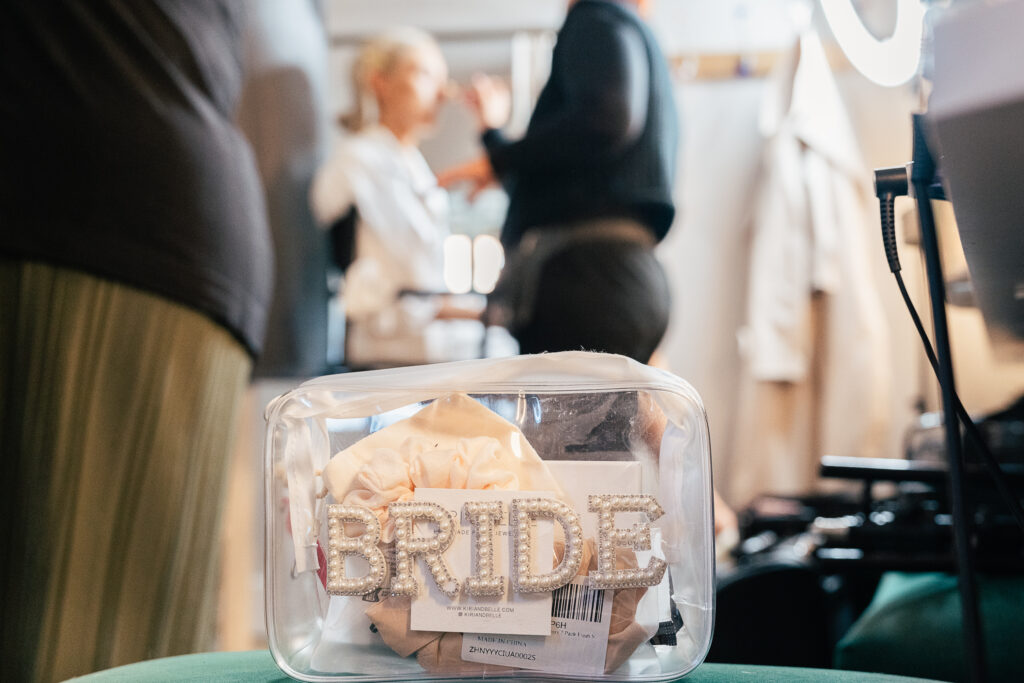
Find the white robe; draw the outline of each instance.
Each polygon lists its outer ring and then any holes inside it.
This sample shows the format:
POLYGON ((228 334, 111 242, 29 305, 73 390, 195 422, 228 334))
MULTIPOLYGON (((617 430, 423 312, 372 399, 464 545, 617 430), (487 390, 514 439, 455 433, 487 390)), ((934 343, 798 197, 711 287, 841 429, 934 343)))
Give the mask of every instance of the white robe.
POLYGON ((740 388, 739 422, 746 435, 738 440, 730 487, 733 502, 744 503, 757 492, 800 493, 814 488, 821 455, 881 456, 889 424, 888 329, 872 276, 868 249, 881 249, 874 201, 867 184, 871 176, 860 157, 853 131, 818 35, 805 32, 791 61, 778 69, 762 106, 760 126, 766 141, 753 225, 746 326, 739 333, 745 368, 740 388))

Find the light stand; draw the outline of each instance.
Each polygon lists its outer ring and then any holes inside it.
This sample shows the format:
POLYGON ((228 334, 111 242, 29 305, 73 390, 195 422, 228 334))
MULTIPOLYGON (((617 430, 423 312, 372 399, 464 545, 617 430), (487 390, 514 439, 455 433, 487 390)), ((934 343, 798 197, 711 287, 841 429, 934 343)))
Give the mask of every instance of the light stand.
MULTIPOLYGON (((906 173, 901 169, 882 169, 876 172, 876 192, 880 200, 883 240, 889 265, 912 312, 939 380, 943 407, 945 437, 948 460, 948 484, 952 510, 954 546, 963 617, 963 640, 970 681, 981 683, 986 680, 984 640, 979 611, 971 519, 965 494, 963 452, 959 420, 964 410, 957 397, 945 305, 946 298, 939 246, 931 204, 936 176, 936 166, 927 145, 924 116, 916 113, 913 117, 913 162, 911 166, 910 178, 920 223, 921 243, 925 261, 934 329, 935 349, 934 356, 902 282, 895 238, 893 207, 894 196, 905 194, 907 188, 906 173)), ((1011 495, 1009 502, 1017 515, 1016 502, 1011 495)), ((994 474, 999 484, 998 464, 991 463, 996 468, 994 474)), ((974 425, 964 423, 969 430, 974 425)))

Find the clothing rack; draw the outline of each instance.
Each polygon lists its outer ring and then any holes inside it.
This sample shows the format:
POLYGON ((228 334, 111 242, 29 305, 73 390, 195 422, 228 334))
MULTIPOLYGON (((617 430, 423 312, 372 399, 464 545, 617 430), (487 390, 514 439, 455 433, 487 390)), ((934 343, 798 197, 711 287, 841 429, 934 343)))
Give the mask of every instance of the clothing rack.
MULTIPOLYGON (((674 74, 683 81, 717 81, 741 78, 763 78, 768 76, 774 67, 789 53, 787 49, 735 52, 676 52, 666 55, 674 74)), ((545 25, 493 28, 441 31, 431 33, 440 44, 479 43, 513 40, 521 36, 536 36, 553 35, 556 29, 545 25)), ((349 48, 358 46, 367 37, 365 33, 355 32, 329 34, 330 48, 349 48)), ((827 43, 825 49, 833 72, 844 71, 852 66, 836 43, 827 43)))
MULTIPOLYGON (((539 25, 535 26, 519 26, 512 28, 478 29, 466 30, 432 31, 431 34, 439 44, 463 43, 478 43, 510 40, 521 34, 553 34, 554 30, 547 26, 539 25)), ((343 47, 356 47, 366 40, 369 34, 365 33, 349 32, 345 33, 332 33, 329 37, 329 43, 332 48, 343 47)))
MULTIPOLYGON (((715 53, 711 52, 674 53, 667 56, 675 77, 685 81, 720 81, 741 78, 765 78, 788 54, 790 50, 772 50, 768 51, 732 52, 715 53)), ((851 65, 837 44, 825 44, 826 53, 833 72, 848 70, 851 65)))

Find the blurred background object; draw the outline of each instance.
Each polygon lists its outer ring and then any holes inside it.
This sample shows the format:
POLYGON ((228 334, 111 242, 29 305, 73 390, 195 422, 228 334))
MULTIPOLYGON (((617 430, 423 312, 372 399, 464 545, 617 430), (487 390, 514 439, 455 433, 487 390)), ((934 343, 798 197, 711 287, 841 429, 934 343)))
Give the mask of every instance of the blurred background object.
POLYGON ((269 0, 255 0, 247 4, 245 56, 246 79, 237 114, 238 124, 254 149, 265 194, 275 254, 275 286, 264 349, 254 371, 257 378, 302 377, 322 373, 328 364, 328 253, 325 235, 316 225, 307 199, 315 170, 327 155, 330 139, 328 112, 329 82, 327 37, 320 13, 320 4, 314 0, 304 0, 284 6, 269 0))
POLYGON ((0 679, 49 682, 147 658, 213 648, 220 555, 218 530, 234 432, 252 365, 262 349, 272 286, 272 252, 262 189, 250 147, 233 121, 243 82, 243 8, 234 3, 9 2, 0 6, 0 279, 0 434, 3 480, 11 490, 3 500, 0 679))

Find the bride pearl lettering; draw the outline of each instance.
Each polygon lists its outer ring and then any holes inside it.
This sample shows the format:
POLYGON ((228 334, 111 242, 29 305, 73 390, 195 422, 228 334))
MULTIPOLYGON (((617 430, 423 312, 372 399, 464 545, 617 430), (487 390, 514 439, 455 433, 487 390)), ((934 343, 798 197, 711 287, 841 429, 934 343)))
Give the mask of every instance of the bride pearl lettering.
MULTIPOLYGON (((391 503, 387 508, 395 526, 395 574, 389 585, 390 595, 415 597, 420 590, 412 569, 421 558, 440 592, 453 599, 461 591, 473 597, 504 596, 506 580, 495 565, 494 532, 504 513, 505 504, 498 501, 476 501, 463 504, 463 511, 472 528, 472 555, 475 572, 462 585, 445 562, 444 553, 453 543, 458 530, 455 516, 437 503, 408 501, 391 503), (417 536, 416 520, 429 522, 435 533, 417 536)), ((551 592, 569 583, 581 568, 584 542, 579 514, 570 505, 550 498, 513 498, 509 512, 509 559, 512 588, 517 593, 551 592), (563 556, 557 567, 543 574, 532 573, 533 521, 544 518, 556 521, 562 527, 565 543, 563 556)), ((362 596, 384 587, 388 568, 380 547, 381 525, 375 514, 365 506, 333 504, 328 506, 327 593, 340 596, 362 596), (351 554, 366 559, 370 570, 360 578, 345 575, 345 558, 351 554), (345 522, 362 524, 366 529, 357 536, 345 535, 345 522)), ((630 529, 614 527, 614 515, 619 512, 641 512, 651 523, 664 514, 653 495, 590 495, 587 512, 598 513, 597 571, 589 575, 590 585, 600 590, 658 585, 668 565, 656 556, 642 569, 616 570, 615 550, 618 546, 648 551, 652 543, 649 523, 636 524, 630 529)))

